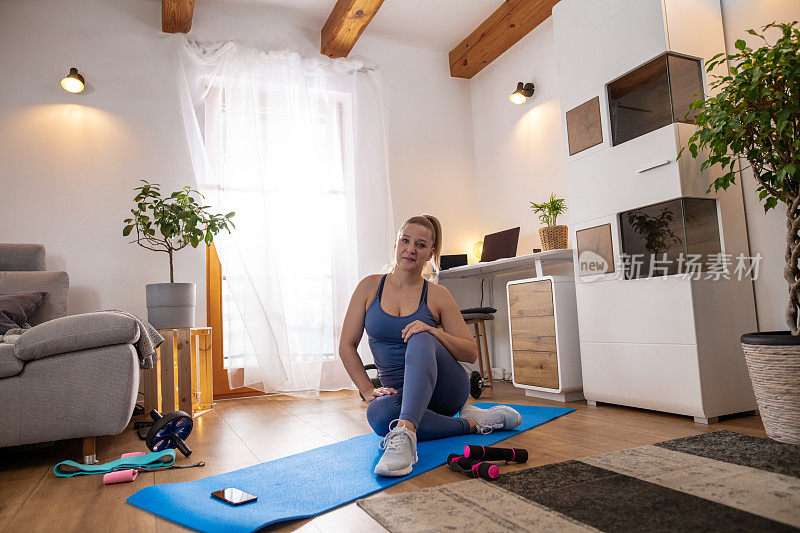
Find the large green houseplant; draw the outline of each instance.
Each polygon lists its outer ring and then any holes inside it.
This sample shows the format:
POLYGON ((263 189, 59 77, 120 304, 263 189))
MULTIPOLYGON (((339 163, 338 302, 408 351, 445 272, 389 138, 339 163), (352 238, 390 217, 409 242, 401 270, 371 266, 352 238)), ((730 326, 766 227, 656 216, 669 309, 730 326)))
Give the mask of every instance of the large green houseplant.
POLYGON ((530 202, 530 206, 534 213, 536 213, 540 221, 545 226, 539 229, 540 238, 542 245, 542 251, 567 248, 568 242, 568 237, 567 226, 557 224, 557 218, 567 210, 565 200, 561 198, 556 198, 554 193, 552 193, 548 201, 541 203, 530 202))
POLYGON ((690 138, 687 147, 693 157, 704 157, 701 169, 722 166, 724 174, 714 180, 708 191, 728 190, 743 170, 736 167, 739 155, 746 159, 759 185, 757 191, 766 213, 780 204, 786 205, 787 229, 784 276, 790 287, 786 317, 790 331, 746 334, 741 338, 758 403, 767 433, 770 437, 787 442, 800 442, 800 337, 798 333, 798 309, 800 305, 800 31, 797 21, 783 24, 773 23, 763 27, 761 31, 778 30, 781 34, 772 45, 763 34, 751 29, 748 33, 762 40, 763 46, 752 48, 743 40, 736 40, 736 53, 715 55, 707 64, 709 74, 718 65, 727 61, 730 67, 728 75, 711 75, 710 87, 717 92, 714 96, 693 102, 692 108, 699 110, 696 120, 697 130, 690 138))
POLYGON ((187 186, 167 196, 162 195, 160 185, 141 180, 143 185, 133 189, 137 192, 134 199, 136 206, 131 209, 131 217, 124 220, 123 236, 136 236, 131 242, 151 251, 166 253, 169 258, 169 283, 147 284, 146 289, 148 321, 158 329, 168 329, 194 326, 194 310, 196 299, 196 288, 194 283, 175 283, 173 258, 176 252, 190 245, 195 248, 202 243, 208 246, 213 242, 214 236, 224 229, 229 232, 234 225, 232 221, 233 212, 223 215, 209 212, 209 206, 202 205, 203 194, 187 186))

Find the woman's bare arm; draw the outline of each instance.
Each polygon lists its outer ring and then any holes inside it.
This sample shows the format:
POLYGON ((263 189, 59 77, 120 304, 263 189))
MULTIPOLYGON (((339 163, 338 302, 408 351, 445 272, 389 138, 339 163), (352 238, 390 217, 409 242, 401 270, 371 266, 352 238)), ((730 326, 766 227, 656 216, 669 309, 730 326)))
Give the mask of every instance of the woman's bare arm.
POLYGON ((370 294, 370 289, 374 282, 374 276, 367 276, 358 284, 351 298, 343 323, 340 340, 339 351, 340 358, 348 374, 362 395, 370 401, 374 389, 364 367, 363 362, 357 352, 357 348, 363 335, 364 327, 366 301, 370 294))

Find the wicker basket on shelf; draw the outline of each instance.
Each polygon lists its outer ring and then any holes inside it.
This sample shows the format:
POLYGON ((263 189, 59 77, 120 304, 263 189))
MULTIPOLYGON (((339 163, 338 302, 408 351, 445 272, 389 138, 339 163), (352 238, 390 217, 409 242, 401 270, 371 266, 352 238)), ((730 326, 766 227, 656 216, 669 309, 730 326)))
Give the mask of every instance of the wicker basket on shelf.
POLYGON ((566 225, 557 225, 553 226, 547 226, 539 229, 539 233, 542 245, 542 250, 545 251, 559 249, 566 249, 568 246, 568 229, 566 225))

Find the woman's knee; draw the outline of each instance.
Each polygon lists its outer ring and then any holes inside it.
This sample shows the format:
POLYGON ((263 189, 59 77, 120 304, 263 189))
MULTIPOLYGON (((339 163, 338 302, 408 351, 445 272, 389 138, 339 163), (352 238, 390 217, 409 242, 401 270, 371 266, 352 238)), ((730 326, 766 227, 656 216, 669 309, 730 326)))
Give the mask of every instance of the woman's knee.
POLYGON ((420 332, 411 336, 407 343, 406 352, 406 362, 423 362, 428 364, 436 362, 436 345, 439 341, 430 333, 426 332, 420 332))
POLYGON ((396 394, 384 396, 376 398, 369 403, 366 414, 368 422, 377 435, 385 436, 389 431, 389 424, 399 417, 401 405, 396 394))
POLYGON ((435 344, 437 340, 434 335, 426 331, 416 333, 409 338, 408 343, 408 347, 415 347, 431 349, 432 347, 435 351, 435 344))

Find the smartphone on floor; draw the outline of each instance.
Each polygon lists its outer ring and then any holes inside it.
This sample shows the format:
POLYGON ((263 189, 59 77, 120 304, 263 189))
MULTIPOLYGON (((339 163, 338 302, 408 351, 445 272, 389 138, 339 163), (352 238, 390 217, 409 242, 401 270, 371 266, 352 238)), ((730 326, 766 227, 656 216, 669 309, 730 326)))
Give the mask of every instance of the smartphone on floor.
POLYGON ((236 488, 228 488, 212 492, 211 496, 235 506, 252 502, 257 500, 257 496, 248 493, 236 488))

